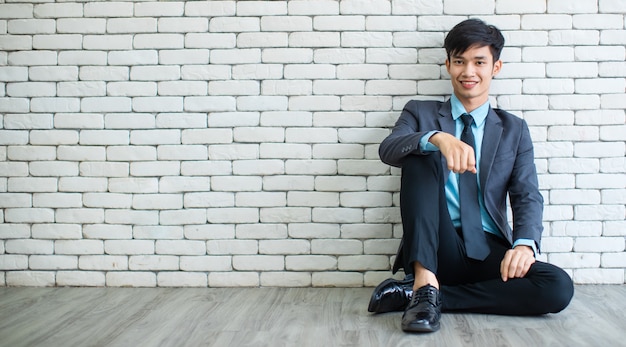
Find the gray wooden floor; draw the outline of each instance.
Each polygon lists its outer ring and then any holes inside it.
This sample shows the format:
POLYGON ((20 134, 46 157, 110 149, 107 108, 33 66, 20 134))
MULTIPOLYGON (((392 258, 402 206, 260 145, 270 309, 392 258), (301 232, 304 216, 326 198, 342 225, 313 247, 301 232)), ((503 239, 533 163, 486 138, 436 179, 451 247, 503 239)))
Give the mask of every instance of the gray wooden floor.
POLYGON ((600 346, 605 347, 626 346, 626 286, 608 286, 577 286, 573 302, 566 310, 558 314, 535 317, 508 317, 472 314, 443 314, 441 331, 427 335, 407 334, 400 330, 401 313, 371 314, 366 310, 372 288, 252 288, 240 289, 216 288, 0 288, 0 346, 15 346, 444 346, 448 347, 461 346, 600 346))

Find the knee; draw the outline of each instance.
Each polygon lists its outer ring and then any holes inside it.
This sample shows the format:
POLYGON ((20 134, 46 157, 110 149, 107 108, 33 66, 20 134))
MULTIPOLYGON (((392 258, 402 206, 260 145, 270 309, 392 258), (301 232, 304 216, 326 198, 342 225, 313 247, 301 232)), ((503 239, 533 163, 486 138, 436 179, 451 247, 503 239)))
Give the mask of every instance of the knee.
POLYGON ((544 297, 545 313, 556 313, 562 311, 569 305, 574 294, 574 287, 573 282, 569 275, 563 270, 553 265, 549 275, 546 279, 545 285, 543 289, 544 297))

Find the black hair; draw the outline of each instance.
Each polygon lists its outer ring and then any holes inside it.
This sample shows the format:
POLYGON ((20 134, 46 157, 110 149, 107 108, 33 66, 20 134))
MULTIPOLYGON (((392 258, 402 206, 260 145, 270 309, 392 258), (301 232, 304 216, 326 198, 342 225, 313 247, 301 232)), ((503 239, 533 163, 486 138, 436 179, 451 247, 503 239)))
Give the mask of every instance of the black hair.
POLYGON ((448 60, 453 55, 461 54, 471 47, 480 47, 489 46, 495 63, 499 58, 504 45, 504 37, 498 28, 492 25, 488 25, 483 20, 472 18, 459 23, 448 33, 444 41, 444 47, 446 51, 448 60))

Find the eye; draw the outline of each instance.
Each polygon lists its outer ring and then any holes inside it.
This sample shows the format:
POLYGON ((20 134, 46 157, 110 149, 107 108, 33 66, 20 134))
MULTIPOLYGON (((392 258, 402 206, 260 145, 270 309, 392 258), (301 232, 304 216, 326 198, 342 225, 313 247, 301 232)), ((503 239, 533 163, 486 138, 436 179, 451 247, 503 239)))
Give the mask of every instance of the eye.
POLYGON ((457 60, 453 60, 453 63, 457 65, 459 65, 463 64, 463 61, 458 59, 457 60))

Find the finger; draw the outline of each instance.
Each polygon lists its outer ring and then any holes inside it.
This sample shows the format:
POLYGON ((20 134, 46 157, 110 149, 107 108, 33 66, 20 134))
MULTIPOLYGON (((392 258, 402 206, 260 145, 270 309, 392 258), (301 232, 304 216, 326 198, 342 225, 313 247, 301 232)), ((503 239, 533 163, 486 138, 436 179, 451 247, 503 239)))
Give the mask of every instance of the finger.
POLYGON ((508 279, 509 268, 510 262, 510 256, 509 252, 506 252, 504 257, 501 263, 500 270, 502 279, 505 283, 508 279))

